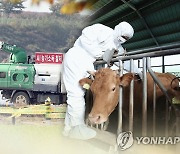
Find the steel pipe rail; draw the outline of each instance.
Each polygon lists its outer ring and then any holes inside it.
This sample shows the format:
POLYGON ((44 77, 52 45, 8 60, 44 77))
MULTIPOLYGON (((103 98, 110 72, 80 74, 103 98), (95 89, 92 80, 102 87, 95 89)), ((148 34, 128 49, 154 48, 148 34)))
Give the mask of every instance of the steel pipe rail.
MULTIPOLYGON (((129 104, 129 131, 133 132, 133 126, 134 114, 133 110, 134 112, 134 79, 133 79, 130 84, 130 89, 129 104)), ((132 58, 130 61, 130 67, 131 73, 134 73, 134 62, 132 58)))
POLYGON ((146 136, 147 134, 147 59, 145 56, 143 59, 143 91, 142 106, 142 136, 146 136))
MULTIPOLYGON (((144 57, 155 57, 164 56, 176 54, 180 54, 180 48, 176 48, 172 49, 169 49, 165 50, 157 51, 146 53, 139 54, 126 56, 121 56, 114 58, 113 58, 111 62, 115 62, 119 61, 119 59, 123 61, 133 59, 133 60, 142 59, 144 57)), ((97 61, 93 64, 97 65, 102 64, 106 64, 106 62, 102 60, 98 61, 97 61)))
MULTIPOLYGON (((123 113, 122 112, 123 98, 123 88, 124 87, 120 86, 119 97, 118 112, 118 124, 117 133, 118 135, 121 131, 122 133, 122 122, 123 118, 122 120, 123 113)), ((120 59, 119 62, 119 69, 120 67, 119 72, 120 76, 124 75, 123 74, 123 63, 120 59)))
POLYGON ((159 87, 166 97, 170 104, 171 100, 167 92, 167 90, 161 82, 157 77, 151 68, 150 62, 150 58, 148 56, 147 61, 147 67, 148 71, 152 77, 155 82, 159 87))
POLYGON ((153 86, 153 135, 155 138, 156 134, 156 84, 154 81, 153 86))
POLYGON ((167 138, 169 133, 168 132, 168 127, 169 113, 169 102, 166 98, 165 112, 165 135, 167 138))
MULTIPOLYGON (((179 48, 180 46, 180 42, 178 42, 173 44, 167 45, 165 45, 157 47, 148 48, 136 50, 128 52, 126 52, 126 54, 127 56, 136 54, 140 54, 150 52, 163 50, 170 49, 179 48)), ((118 55, 114 55, 113 58, 120 57, 118 56, 122 56, 125 54, 116 54, 118 55)), ((99 61, 103 59, 101 58, 98 59, 99 61)))
POLYGON ((129 52, 127 52, 127 55, 137 54, 150 52, 155 51, 163 50, 167 49, 171 49, 180 47, 180 42, 178 42, 173 44, 167 45, 165 45, 157 47, 148 48, 136 50, 129 52))

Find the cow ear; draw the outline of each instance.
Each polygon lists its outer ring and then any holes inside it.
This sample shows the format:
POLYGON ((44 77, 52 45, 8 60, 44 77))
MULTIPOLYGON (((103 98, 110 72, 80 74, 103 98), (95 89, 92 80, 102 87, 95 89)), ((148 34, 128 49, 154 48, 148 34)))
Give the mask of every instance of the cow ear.
POLYGON ((124 74, 124 75, 120 77, 119 84, 120 86, 127 87, 130 83, 134 77, 135 76, 131 73, 126 73, 128 74, 124 74))
POLYGON ((84 78, 80 80, 79 83, 83 88, 88 90, 90 87, 93 81, 94 80, 92 80, 88 78, 84 78))

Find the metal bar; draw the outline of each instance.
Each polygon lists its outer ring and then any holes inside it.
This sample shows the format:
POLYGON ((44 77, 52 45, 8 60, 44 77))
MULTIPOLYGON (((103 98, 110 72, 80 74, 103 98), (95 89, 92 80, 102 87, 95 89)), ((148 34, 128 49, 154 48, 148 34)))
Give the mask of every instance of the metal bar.
POLYGON ((178 115, 176 118, 176 135, 177 137, 180 133, 180 117, 178 115))
MULTIPOLYGON (((133 132, 133 118, 134 120, 133 116, 134 104, 134 80, 132 80, 130 84, 130 89, 129 104, 129 131, 133 132)), ((132 58, 130 61, 130 69, 131 73, 134 73, 134 62, 132 58)))
MULTIPOLYGON (((171 49, 180 47, 180 42, 178 42, 173 44, 168 45, 164 45, 162 46, 149 48, 137 50, 132 51, 128 52, 126 52, 127 57, 128 56, 137 54, 148 53, 146 52, 151 53, 154 51, 157 53, 159 50, 171 49)), ((125 53, 121 54, 118 54, 112 57, 115 58, 121 56, 125 55, 123 54, 125 53)), ((98 59, 99 61, 103 59, 101 58, 98 59)), ((161 56, 160 54, 159 56, 161 56)), ((150 57, 149 55, 148 57, 150 57)))
MULTIPOLYGON (((140 54, 144 53, 151 52, 155 51, 156 52, 160 50, 171 49, 180 47, 180 42, 178 42, 168 45, 164 45, 157 47, 148 48, 137 50, 132 51, 128 52, 126 52, 126 56, 127 55, 130 56, 128 55, 140 54)), ((115 58, 116 58, 116 57, 124 55, 124 53, 122 54, 118 54, 112 57, 115 58)), ((101 60, 102 60, 102 58, 98 59, 101 60)))
MULTIPOLYGON (((177 48, 180 47, 180 42, 176 42, 178 43, 174 43, 169 45, 164 45, 157 47, 148 48, 137 50, 132 51, 128 52, 126 52, 126 55, 129 55, 140 54, 149 52, 162 50, 169 49, 177 48)), ((113 58, 124 55, 122 54, 118 54, 114 56, 113 57, 113 58)))
POLYGON ((162 56, 162 73, 165 73, 165 58, 166 57, 162 56))
POLYGON ((152 70, 150 64, 150 57, 148 57, 147 60, 147 68, 150 74, 155 82, 159 87, 164 94, 168 100, 170 103, 171 101, 171 100, 167 92, 167 90, 161 82, 157 77, 153 71, 152 70))
POLYGON ((98 129, 98 124, 96 124, 96 129, 98 129))
POLYGON ((138 60, 138 68, 142 68, 140 66, 140 60, 138 60))
POLYGON ((146 136, 147 134, 147 66, 146 62, 147 64, 146 58, 143 58, 143 97, 142 112, 142 136, 146 136))
POLYGON ((135 8, 135 6, 134 6, 128 2, 124 0, 121 0, 121 1, 136 12, 139 17, 142 21, 145 27, 149 33, 156 45, 159 46, 159 42, 158 44, 157 40, 153 34, 146 21, 142 15, 141 15, 140 11, 135 8))
MULTIPOLYGON (((163 65, 166 67, 167 66, 180 66, 180 64, 171 64, 167 65, 163 65)), ((156 65, 150 67, 162 67, 162 65, 157 65, 155 66, 156 65)), ((138 67, 141 68, 143 67, 138 67)))
MULTIPOLYGON (((176 113, 176 127, 175 125, 176 129, 176 132, 175 130, 176 136, 179 136, 180 132, 180 115, 177 115, 176 113)), ((175 151, 177 153, 179 153, 179 144, 176 144, 175 151)), ((177 111, 175 108, 175 112, 179 112, 178 108, 177 111)))
POLYGON ((148 48, 136 50, 135 51, 127 52, 127 55, 137 54, 149 52, 161 50, 169 49, 176 48, 180 47, 180 42, 178 42, 168 45, 164 45, 157 47, 148 48))
MULTIPOLYGON (((123 115, 122 112, 123 96, 123 89, 120 85, 119 99, 119 103, 118 108, 119 108, 118 117, 118 126, 117 133, 118 135, 121 131, 122 133, 122 119, 123 121, 122 116, 123 115)), ((119 60, 119 73, 121 77, 123 74, 123 64, 121 60, 119 60)))
POLYGON ((156 84, 154 81, 153 88, 153 135, 155 138, 156 134, 156 84))
POLYGON ((169 113, 169 103, 167 99, 166 100, 165 113, 165 136, 168 137, 168 127, 169 113))
MULTIPOLYGON (((180 42, 178 42, 168 45, 163 45, 158 47, 146 48, 132 51, 128 52, 126 52, 126 54, 127 56, 132 55, 146 53, 148 53, 146 52, 150 53, 154 51, 156 52, 160 50, 171 49, 180 47, 180 42)), ((115 58, 119 56, 123 56, 124 54, 125 53, 121 54, 117 54, 112 57, 115 58)), ((102 58, 97 59, 100 60, 102 60, 102 58)))
POLYGON ((180 48, 174 48, 176 49, 171 49, 158 51, 147 53, 133 55, 129 56, 121 57, 120 56, 121 60, 125 61, 123 60, 126 60, 135 59, 133 60, 138 59, 145 57, 155 57, 167 55, 180 54, 180 48))
POLYGON ((105 123, 106 122, 100 124, 101 131, 102 130, 103 130, 105 123))
MULTIPOLYGON (((172 49, 157 51, 146 53, 139 54, 126 56, 117 57, 112 59, 112 62, 116 62, 119 61, 120 58, 122 61, 133 59, 136 60, 136 59, 140 59, 144 57, 153 57, 164 56, 176 54, 180 54, 180 48, 174 48, 176 49, 172 49)), ((105 64, 106 62, 102 60, 98 61, 97 61, 94 63, 95 65, 100 64, 105 64)))

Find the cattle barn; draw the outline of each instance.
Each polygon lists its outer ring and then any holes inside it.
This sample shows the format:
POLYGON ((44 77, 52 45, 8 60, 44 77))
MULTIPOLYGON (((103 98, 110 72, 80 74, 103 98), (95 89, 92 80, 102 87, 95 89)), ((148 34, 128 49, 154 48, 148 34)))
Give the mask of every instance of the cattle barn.
MULTIPOLYGON (((133 27, 135 32, 133 38, 122 45, 126 49, 126 53, 122 55, 118 55, 113 58, 111 62, 119 62, 120 66, 119 74, 122 76, 123 64, 125 60, 130 60, 131 64, 131 71, 133 74, 133 65, 136 63, 143 73, 142 84, 142 89, 138 92, 142 93, 141 118, 137 126, 135 119, 135 112, 134 110, 136 107, 134 103, 135 98, 134 91, 135 91, 134 87, 135 79, 131 82, 129 90, 129 104, 128 119, 123 117, 123 103, 124 103, 122 95, 124 91, 122 87, 120 87, 119 103, 115 110, 110 116, 107 131, 115 130, 113 133, 117 134, 123 131, 125 121, 128 120, 128 127, 124 130, 134 132, 135 135, 144 136, 180 136, 180 101, 175 98, 171 98, 162 82, 154 72, 165 73, 172 73, 176 79, 173 79, 180 81, 180 14, 180 2, 177 0, 155 0, 151 1, 141 0, 99 0, 92 6, 95 10, 93 14, 89 16, 85 19, 89 25, 97 23, 101 23, 112 28, 114 28, 119 22, 125 21, 129 22, 133 27), (151 106, 148 106, 147 95, 148 88, 147 83, 147 71, 153 80, 151 87, 154 87, 152 93, 152 102, 151 106), (159 99, 156 99, 156 92, 159 88, 162 92, 164 96, 159 99)), ((98 60, 95 64, 98 68, 106 66, 104 60, 98 60)), ((87 106, 92 103, 91 99, 86 98, 87 106)), ((176 88, 177 92, 179 92, 179 87, 176 88)), ((91 95, 87 91, 87 96, 91 95)))

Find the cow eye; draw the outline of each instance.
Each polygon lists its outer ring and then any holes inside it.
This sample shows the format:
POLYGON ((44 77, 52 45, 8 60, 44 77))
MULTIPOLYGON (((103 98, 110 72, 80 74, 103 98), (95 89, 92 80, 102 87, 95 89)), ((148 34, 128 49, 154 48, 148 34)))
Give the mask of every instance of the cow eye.
POLYGON ((115 87, 111 90, 114 91, 115 91, 116 87, 115 87))

